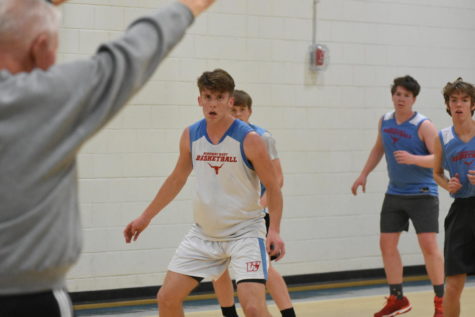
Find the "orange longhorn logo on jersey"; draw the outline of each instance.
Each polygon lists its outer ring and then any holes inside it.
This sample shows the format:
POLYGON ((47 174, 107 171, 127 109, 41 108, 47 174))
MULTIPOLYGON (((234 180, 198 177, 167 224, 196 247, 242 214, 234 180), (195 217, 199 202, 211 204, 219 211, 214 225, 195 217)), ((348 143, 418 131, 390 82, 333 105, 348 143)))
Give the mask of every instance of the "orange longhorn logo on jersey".
POLYGON ((247 272, 256 272, 258 271, 260 267, 261 261, 254 261, 252 262, 248 262, 246 263, 247 267, 247 272))
POLYGON ((209 163, 208 164, 209 166, 215 170, 216 175, 220 174, 219 173, 219 169, 224 165, 224 163, 219 166, 214 166, 209 163))

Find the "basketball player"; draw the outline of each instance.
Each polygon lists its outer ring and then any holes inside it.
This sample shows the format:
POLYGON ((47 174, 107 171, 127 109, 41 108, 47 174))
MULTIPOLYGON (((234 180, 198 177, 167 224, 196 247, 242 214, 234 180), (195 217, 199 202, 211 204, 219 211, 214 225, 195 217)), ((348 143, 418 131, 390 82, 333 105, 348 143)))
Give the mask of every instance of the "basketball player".
POLYGON ((364 192, 367 177, 385 154, 388 170, 389 182, 382 208, 380 222, 380 246, 386 275, 390 292, 386 305, 378 312, 374 314, 375 317, 394 316, 407 312, 412 308, 408 300, 403 294, 402 284, 403 276, 403 266, 397 246, 402 231, 408 231, 410 218, 415 228, 419 244, 423 254, 428 274, 432 282, 435 293, 434 303, 435 307, 434 317, 443 317, 442 305, 444 289, 443 257, 438 247, 436 237, 438 230, 438 195, 437 186, 432 176, 434 142, 437 132, 433 124, 423 115, 414 111, 413 106, 420 90, 418 82, 410 76, 395 78, 391 90, 394 111, 384 115, 379 122, 378 135, 375 144, 361 173, 352 186, 352 193, 356 196, 358 187, 362 186, 364 192))
POLYGON ((137 19, 118 40, 101 45, 94 57, 54 66, 58 44, 59 13, 51 4, 40 0, 0 0, 0 242, 0 316, 19 317, 65 317, 73 314, 69 296, 65 290, 66 273, 76 261, 81 251, 81 237, 78 205, 76 156, 81 146, 114 116, 151 76, 158 65, 181 38, 196 16, 212 4, 214 0, 180 0, 146 17, 137 19))
POLYGON ((181 190, 193 169, 196 177, 196 194, 193 204, 195 224, 179 246, 169 265, 167 274, 157 296, 160 315, 170 317, 183 316, 182 304, 186 296, 205 278, 216 279, 230 266, 236 276, 239 300, 246 316, 261 317, 270 317, 265 300, 265 282, 267 278, 268 254, 277 255, 280 260, 285 254, 284 244, 279 235, 282 210, 282 197, 279 185, 264 143, 260 136, 247 124, 232 117, 231 112, 233 102, 234 80, 225 70, 217 69, 210 72, 204 72, 198 79, 199 92, 198 103, 202 108, 204 119, 186 128, 181 136, 179 157, 175 168, 161 187, 156 196, 142 214, 125 228, 124 235, 127 243, 135 240, 151 221, 181 190), (262 209, 259 203, 260 181, 266 186, 269 206, 270 224, 266 242, 266 232, 262 209))
MULTIPOLYGON (((282 169, 275 144, 275 140, 269 132, 249 122, 250 117, 252 113, 252 99, 250 95, 244 91, 240 90, 235 90, 233 95, 234 99, 234 103, 232 109, 232 113, 234 117, 247 123, 262 137, 266 144, 269 155, 277 176, 279 184, 282 188, 283 182, 283 176, 282 169)), ((283 317, 296 317, 295 313, 288 291, 285 281, 273 266, 269 264, 269 276, 266 285, 283 317)), ((234 301, 234 288, 228 271, 226 271, 219 279, 213 282, 213 286, 222 310, 223 317, 238 317, 234 301)), ((266 199, 265 188, 263 188, 261 195, 261 205, 264 209, 266 222, 268 226, 268 215, 265 209, 267 205, 266 199)))
POLYGON ((445 220, 445 245, 444 249, 446 278, 446 294, 444 302, 444 317, 460 317, 460 299, 467 275, 475 273, 475 146, 475 120, 473 120, 473 114, 475 110, 475 86, 460 79, 446 85, 443 92, 447 112, 452 118, 453 126, 441 130, 435 142, 435 159, 434 178, 438 184, 449 192, 451 196, 455 199, 445 220), (450 178, 445 176, 444 169, 449 171, 450 178))

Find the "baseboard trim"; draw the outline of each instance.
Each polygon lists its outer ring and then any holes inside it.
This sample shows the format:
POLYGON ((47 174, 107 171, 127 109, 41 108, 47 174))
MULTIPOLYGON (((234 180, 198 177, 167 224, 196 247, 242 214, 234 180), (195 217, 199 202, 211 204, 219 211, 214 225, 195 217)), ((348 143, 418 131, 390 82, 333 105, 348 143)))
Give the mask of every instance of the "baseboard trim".
MULTIPOLYGON (((372 269, 332 272, 286 276, 283 277, 287 283, 290 292, 350 287, 361 286, 378 285, 386 283, 385 276, 383 267, 376 269, 372 269)), ((84 309, 92 309, 112 307, 144 305, 154 304, 156 294, 160 286, 149 286, 145 287, 129 288, 76 292, 71 292, 71 296, 75 309, 79 310, 84 309)), ((191 293, 187 300, 199 300, 215 298, 211 282, 203 282, 191 293)), ((428 279, 424 265, 422 265, 404 267, 404 271, 405 281, 419 281, 428 279)))

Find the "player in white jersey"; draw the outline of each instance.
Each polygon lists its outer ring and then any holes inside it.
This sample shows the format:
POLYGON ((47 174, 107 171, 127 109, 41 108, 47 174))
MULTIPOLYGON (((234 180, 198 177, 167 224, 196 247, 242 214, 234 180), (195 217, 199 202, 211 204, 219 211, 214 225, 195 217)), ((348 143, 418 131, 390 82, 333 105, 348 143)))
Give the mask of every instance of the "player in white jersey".
MULTIPOLYGON (((254 125, 249 122, 250 117, 252 113, 252 99, 250 95, 244 91, 240 90, 235 90, 233 95, 234 99, 234 104, 232 109, 232 113, 234 117, 247 123, 262 137, 266 144, 268 153, 272 163, 278 179, 279 185, 283 186, 283 174, 282 169, 275 144, 275 140, 271 134, 266 130, 254 125)), ((280 312, 282 317, 294 317, 296 316, 288 290, 287 286, 285 281, 276 269, 269 262, 269 276, 266 285, 280 312)), ((234 301, 234 289, 228 270, 220 278, 213 282, 213 286, 221 308, 223 317, 238 317, 234 301)), ((265 188, 263 188, 261 195, 261 199, 260 203, 266 212, 265 208, 267 206, 265 188)), ((266 222, 269 215, 266 213, 266 222)))
POLYGON ((198 284, 203 278, 217 279, 229 266, 236 275, 239 300, 246 316, 270 317, 265 300, 265 284, 269 259, 268 255, 278 255, 278 260, 285 255, 285 246, 279 235, 282 210, 282 196, 276 176, 262 139, 249 125, 233 118, 230 111, 233 104, 234 81, 228 73, 220 69, 210 72, 204 72, 198 79, 199 94, 198 101, 203 110, 204 119, 185 129, 180 140, 180 152, 176 167, 164 183, 151 203, 139 217, 128 224, 123 233, 127 243, 137 239, 153 218, 157 214, 180 192, 193 169, 196 177, 196 193, 193 205, 195 223, 178 248, 169 265, 167 274, 157 296, 160 316, 184 316, 182 304, 185 298, 198 284), (259 203, 261 181, 266 186, 270 218, 270 226, 266 237, 265 227, 262 209, 259 203))

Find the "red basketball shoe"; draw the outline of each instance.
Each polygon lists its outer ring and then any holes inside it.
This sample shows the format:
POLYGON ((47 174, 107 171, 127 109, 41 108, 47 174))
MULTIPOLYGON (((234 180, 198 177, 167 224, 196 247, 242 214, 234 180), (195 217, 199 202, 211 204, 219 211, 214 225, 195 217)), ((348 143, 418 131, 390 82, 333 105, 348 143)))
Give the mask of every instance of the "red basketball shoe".
POLYGON ((435 308, 434 317, 442 317, 444 316, 443 311, 443 298, 435 296, 434 299, 434 304, 435 308))
POLYGON ((408 312, 412 309, 412 307, 408 300, 405 296, 401 299, 398 299, 396 296, 392 295, 387 298, 387 302, 385 306, 378 312, 374 314, 374 317, 392 317, 408 312))

